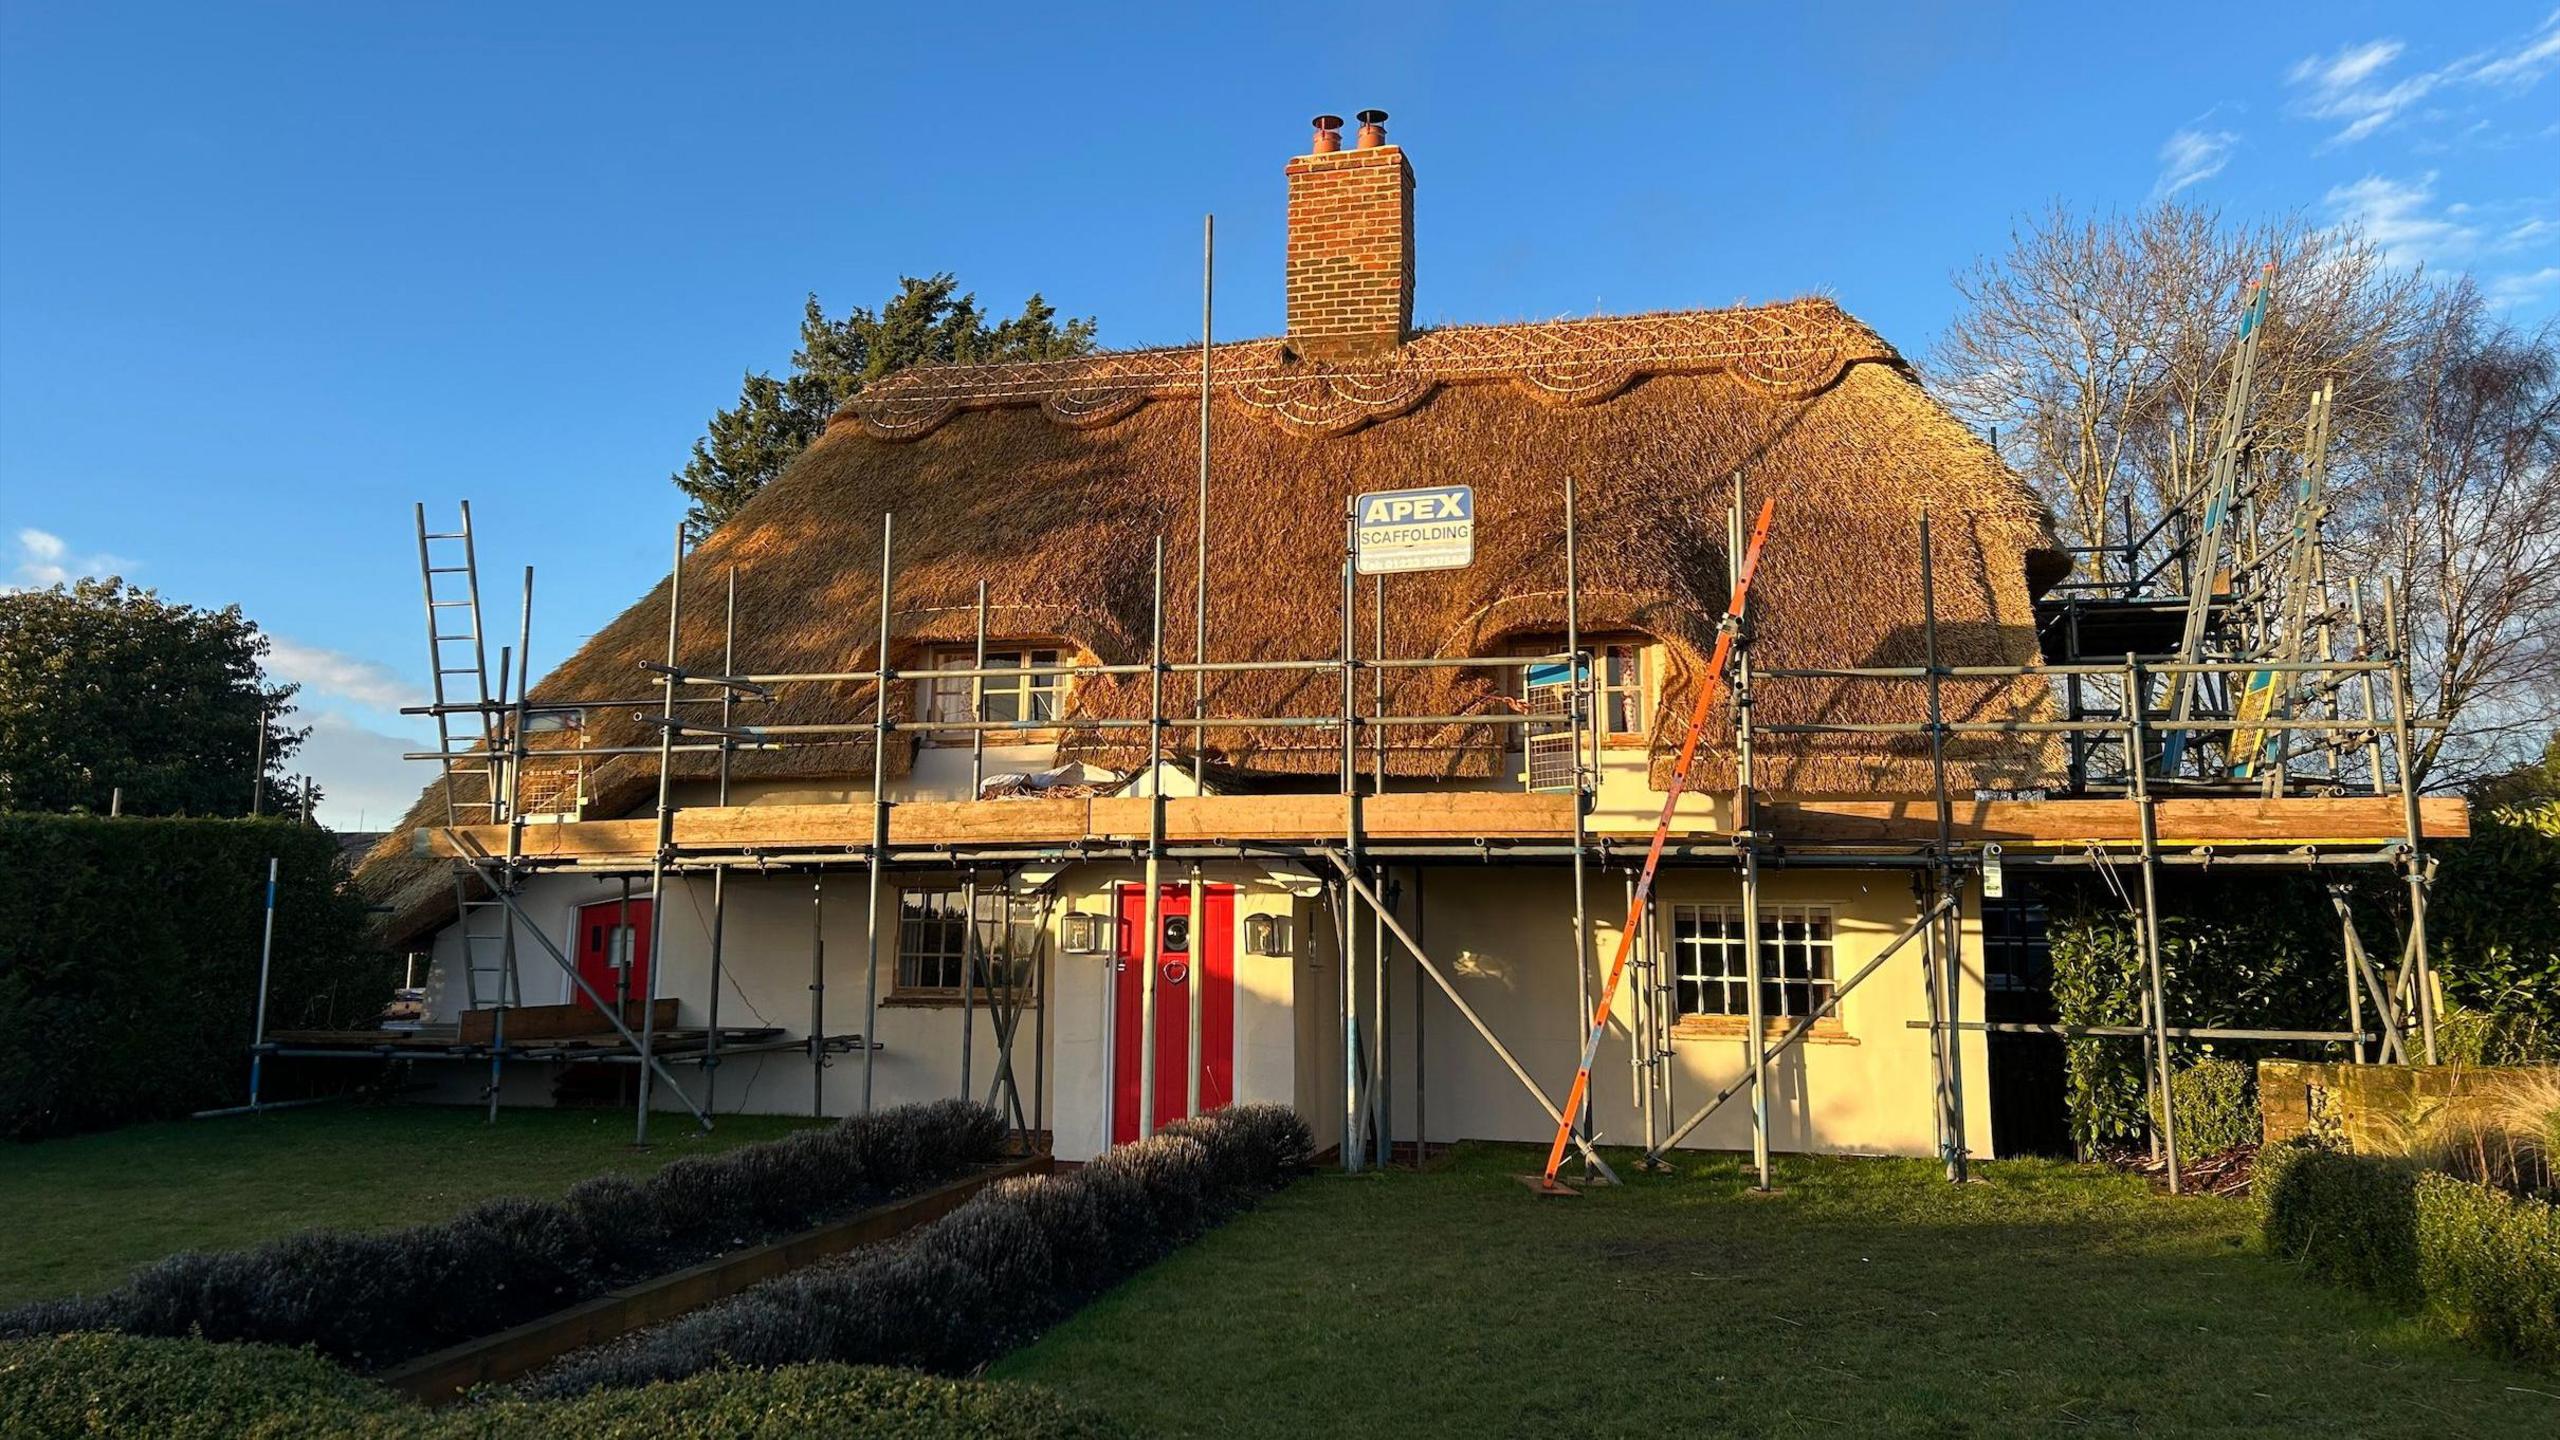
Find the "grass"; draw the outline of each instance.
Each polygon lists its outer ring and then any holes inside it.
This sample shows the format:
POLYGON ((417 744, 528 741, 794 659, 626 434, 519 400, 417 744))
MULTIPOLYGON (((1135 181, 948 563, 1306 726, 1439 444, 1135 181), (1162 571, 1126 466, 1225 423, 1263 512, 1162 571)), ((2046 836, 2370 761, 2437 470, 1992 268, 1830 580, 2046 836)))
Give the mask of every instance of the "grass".
POLYGON ((181 1250, 237 1248, 313 1226, 384 1229, 441 1219, 477 1201, 500 1195, 556 1196, 580 1178, 603 1173, 646 1173, 672 1160, 773 1137, 811 1122, 787 1117, 728 1116, 706 1137, 681 1115, 653 1120, 651 1149, 633 1151, 628 1112, 510 1108, 491 1126, 477 1107, 338 1105, 205 1120, 175 1121, 0 1149, 0 1305, 112 1287, 136 1266, 181 1250))
POLYGON ((1536 1165, 1528 1151, 1469 1146, 1433 1173, 1311 1177, 1165 1261, 994 1368, 995 1377, 1040 1382, 1151 1433, 1242 1439, 1319 1434, 2171 1434, 2560 1435, 2560 1381, 2473 1354, 2353 1294, 2314 1283, 2254 1250, 2255 1210, 2241 1202, 2155 1196, 2138 1179, 2040 1161, 1981 1166, 1983 1182, 1951 1190, 1926 1162, 1786 1159, 1775 1196, 1751 1196, 1735 1160, 1687 1158, 1676 1172, 1567 1200, 1535 1200, 1510 1177, 1536 1165))

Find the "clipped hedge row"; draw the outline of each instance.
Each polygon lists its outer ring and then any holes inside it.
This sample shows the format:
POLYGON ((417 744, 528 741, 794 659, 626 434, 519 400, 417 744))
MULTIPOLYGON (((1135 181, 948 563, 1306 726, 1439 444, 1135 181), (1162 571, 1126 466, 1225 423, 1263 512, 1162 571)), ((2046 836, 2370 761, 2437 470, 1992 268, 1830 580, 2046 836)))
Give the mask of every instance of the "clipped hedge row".
POLYGON ((935 1440, 963 1436, 1002 1440, 1093 1440, 1122 1433, 1117 1425, 1035 1386, 952 1380, 828 1364, 765 1372, 725 1371, 670 1384, 556 1401, 507 1400, 437 1412, 412 1406, 306 1350, 86 1334, 0 1344, 0 1413, 7 1435, 35 1440, 69 1440, 146 1435, 162 1440, 297 1440, 352 1436, 359 1440, 531 1440, 574 1435, 584 1440, 935 1440))
POLYGON ((2422 1309, 2441 1327, 2492 1350, 2560 1369, 2560 1207, 2424 1169, 2402 1158, 2356 1155, 2297 1140, 2262 1151, 2255 1181, 2264 1212, 2264 1236, 2270 1252, 2327 1279, 2363 1289, 2404 1308, 2422 1309))
POLYGON ((529 1393, 553 1397, 674 1380, 725 1367, 774 1368, 817 1361, 890 1365, 964 1374, 1024 1342, 1107 1288, 1291 1178, 1306 1164, 1312 1145, 1307 1125, 1285 1106, 1243 1106, 1170 1126, 1149 1140, 1121 1147, 1068 1174, 1017 1178, 992 1187, 896 1244, 773 1280, 722 1304, 571 1360, 529 1383, 529 1393))
POLYGON ((0 1339, 91 1330, 311 1347, 356 1369, 374 1370, 549 1313, 608 1289, 841 1216, 997 1158, 1006 1130, 999 1114, 981 1104, 945 1101, 888 1110, 711 1156, 679 1159, 642 1181, 612 1175, 581 1181, 559 1203, 511 1198, 483 1202, 446 1221, 382 1235, 315 1229, 242 1251, 182 1253, 145 1267, 114 1292, 32 1304, 0 1315, 0 1339))
MULTIPOLYGON (((27 1139, 180 1116, 245 1100, 269 857, 281 861, 268 1020, 277 1029, 371 1024, 390 1001, 399 970, 367 934, 364 902, 348 887, 336 839, 326 831, 278 820, 152 819, 0 813, 0 1033, 0 1136, 27 1139)), ((282 1094, 271 1066, 269 1099, 282 1094)))

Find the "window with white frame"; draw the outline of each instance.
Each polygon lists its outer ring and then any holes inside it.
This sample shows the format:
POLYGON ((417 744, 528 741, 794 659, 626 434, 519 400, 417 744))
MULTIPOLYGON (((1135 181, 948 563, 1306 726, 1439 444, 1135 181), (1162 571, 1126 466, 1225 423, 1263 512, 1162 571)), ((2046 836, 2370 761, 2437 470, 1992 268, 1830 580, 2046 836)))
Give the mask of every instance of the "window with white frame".
MULTIPOLYGON (((1748 1014, 1749 983, 1741 906, 1734 904, 1678 904, 1673 907, 1672 943, 1678 1007, 1680 1015, 1739 1016, 1748 1014)), ((1831 997, 1834 973, 1834 929, 1829 906, 1762 904, 1759 916, 1763 1013, 1769 1019, 1807 1016, 1831 997)))
MULTIPOLYGON (((899 911, 896 990, 903 994, 959 996, 967 967, 968 909, 966 892, 958 885, 901 889, 898 893, 899 911)), ((1010 982, 1017 992, 1027 986, 1036 971, 1035 956, 1041 925, 1034 903, 987 888, 976 895, 978 957, 976 984, 981 994, 1010 982)))
MULTIPOLYGON (((1613 740, 1642 739, 1649 721, 1644 640, 1631 638, 1593 640, 1586 638, 1585 643, 1597 666, 1594 720, 1605 738, 1613 740)), ((1549 678, 1544 671, 1534 675, 1529 667, 1506 668, 1506 693, 1517 702, 1538 699, 1529 693, 1549 678)), ((1563 636, 1540 636, 1513 645, 1514 655, 1560 654, 1564 648, 1563 636)), ((1553 669, 1553 680, 1560 686, 1566 670, 1560 662, 1553 669)))
MULTIPOLYGON (((982 667, 977 663, 974 648, 948 648, 935 651, 928 657, 931 670, 1017 669, 1036 673, 982 677, 984 720, 991 722, 1029 722, 1040 725, 1054 723, 1062 712, 1070 676, 1035 672, 1060 669, 1071 663, 1067 652, 1059 648, 990 648, 982 667)), ((926 680, 925 717, 929 723, 957 725, 971 721, 972 679, 964 675, 926 680)), ((989 731, 989 743, 1003 743, 1009 731, 989 731)))

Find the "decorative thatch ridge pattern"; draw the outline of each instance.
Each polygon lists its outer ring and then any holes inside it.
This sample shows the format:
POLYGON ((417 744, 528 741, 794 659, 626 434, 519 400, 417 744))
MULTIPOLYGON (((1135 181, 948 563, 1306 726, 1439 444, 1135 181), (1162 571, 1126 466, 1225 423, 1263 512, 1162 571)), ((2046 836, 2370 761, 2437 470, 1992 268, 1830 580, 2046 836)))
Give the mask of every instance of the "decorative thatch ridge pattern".
MULTIPOLYGON (((1318 437, 1338 435, 1410 411, 1442 385, 1506 380, 1540 403, 1569 406, 1607 401, 1646 375, 1728 373, 1782 399, 1809 396, 1835 383, 1849 365, 1867 360, 1899 364, 1899 356, 1879 336, 1825 301, 1795 301, 1763 307, 1430 330, 1374 359, 1328 363, 1298 358, 1284 339, 1260 339, 1211 347, 1212 389, 1291 431, 1318 437)), ((1099 427, 1123 419, 1149 400, 1197 397, 1200 351, 1176 347, 1122 352, 1069 360, 920 368, 879 381, 850 403, 842 415, 876 438, 900 440, 922 436, 961 411, 1036 404, 1054 422, 1076 428, 1099 427)))
MULTIPOLYGON (((2029 557, 2052 544, 2049 519, 2022 482, 1926 392, 1884 342, 1825 300, 1730 312, 1431 332, 1375 366, 1287 366, 1274 340, 1220 350, 1217 416, 1244 406, 1278 423, 1228 418, 1212 427, 1208 653, 1216 660, 1310 660, 1337 653, 1344 506, 1351 492, 1466 481, 1477 490, 1477 563, 1466 569, 1393 576, 1380 637, 1364 583, 1355 621, 1358 653, 1462 658, 1551 643, 1563 628, 1563 477, 1579 481, 1580 609, 1586 633, 1640 634, 1663 646, 1651 739, 1656 777, 1666 772, 1726 594, 1724 516, 1734 474, 1779 506, 1755 601, 1755 655, 1763 666, 1916 665, 1924 654, 1915 543, 1920 512, 1936 516, 1940 655, 1949 664, 2023 664, 2035 656, 2029 557)), ((782 476, 685 559, 688 594, 713 595, 734 566, 740 589, 737 665, 749 673, 859 672, 875 667, 882 513, 896 519, 890 667, 910 671, 973 637, 977 583, 988 582, 992 638, 1125 665, 1147 657, 1153 542, 1167 537, 1166 655, 1191 655, 1198 428, 1197 350, 1166 350, 1067 363, 910 372, 875 386, 782 476)), ((1255 718, 1333 716, 1341 691, 1334 671, 1222 673, 1208 687, 1207 759, 1244 784, 1330 789, 1340 742, 1329 727, 1254 725, 1255 718)), ((1762 785, 1791 795, 1919 795, 1930 787, 1929 747, 1919 735, 1766 735, 1755 751, 1762 785)), ((643 695, 666 640, 664 580, 533 688, 537 700, 643 695)), ((1387 736, 1387 771, 1405 782, 1512 785, 1508 730, 1464 720, 1445 729, 1398 728, 1387 736)), ((444 865, 409 855, 408 830, 443 821, 441 789, 431 789, 359 877, 404 940, 451 912, 444 865)), ((1877 680, 1764 684, 1754 712, 1763 725, 1922 720, 1921 688, 1877 680)), ((1080 725, 1148 714, 1143 677, 1080 682, 1062 715, 1059 755, 1122 770, 1144 763, 1144 731, 1080 725)), ((735 757, 740 780, 824 799, 866 787, 873 760, 866 735, 735 757)), ((1389 713, 1465 717, 1500 706, 1501 674, 1462 667, 1388 672, 1389 713)), ((2012 788, 2050 781, 2050 749, 2030 739, 1966 735, 1948 747, 1952 785, 2012 788)), ((869 682, 786 685, 772 703, 741 706, 739 724, 845 722, 871 713, 869 682)), ((2041 683, 1961 680, 1943 687, 1950 720, 2041 715, 2051 700, 2041 683)), ((589 777, 590 816, 621 814, 653 793, 652 757, 602 759, 589 777)), ((719 605, 686 606, 680 662, 709 670, 722 655, 719 605)), ((1732 784, 1731 717, 1719 707, 1701 753, 1701 787, 1732 784)), ((645 745, 654 737, 626 710, 588 713, 589 745, 645 745)), ((883 759, 891 777, 906 774, 916 739, 900 733, 883 759)), ((678 755, 679 780, 707 779, 711 756, 678 755)), ((897 683, 889 713, 907 719, 914 685, 897 683)), ((1188 683, 1174 684, 1167 705, 1188 710, 1188 683)))

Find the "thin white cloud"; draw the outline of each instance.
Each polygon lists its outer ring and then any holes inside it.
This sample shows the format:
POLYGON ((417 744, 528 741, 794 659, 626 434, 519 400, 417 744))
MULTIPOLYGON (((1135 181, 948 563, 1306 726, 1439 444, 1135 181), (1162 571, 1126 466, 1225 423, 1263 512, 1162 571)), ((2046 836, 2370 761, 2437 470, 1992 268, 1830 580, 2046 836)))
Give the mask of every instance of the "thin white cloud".
POLYGON ((425 701, 417 687, 387 666, 345 653, 270 635, 270 647, 264 667, 275 677, 303 685, 303 702, 322 697, 339 699, 379 711, 393 711, 425 701))
POLYGON ((2338 92, 2358 86, 2395 60, 2405 48, 2401 41, 2386 39, 2345 47, 2331 57, 2308 57, 2296 63, 2288 73, 2288 79, 2295 84, 2310 84, 2323 91, 2338 92))
POLYGON ((2383 250, 2391 263, 2406 266, 2455 260, 2473 252, 2479 240, 2479 229, 2431 209, 2436 173, 2431 171, 2412 183, 2374 175, 2329 190, 2324 199, 2335 219, 2354 227, 2383 250))
POLYGON ((2471 65, 2463 77, 2471 82, 2524 89, 2529 88, 2545 74, 2560 64, 2560 11, 2554 11, 2544 22, 2540 29, 2524 39, 2512 53, 2471 65))
POLYGON ((2160 148, 2159 155, 2163 168, 2154 188, 2154 197, 2164 197, 2218 175, 2228 164, 2241 137, 2237 132, 2188 126, 2175 131, 2160 148))
POLYGON ((405 752, 434 748, 426 742, 370 729, 345 716, 326 712, 306 717, 311 733, 286 768, 313 776, 324 796, 316 815, 321 822, 339 831, 388 830, 411 805, 434 772, 427 764, 403 760, 405 752))
POLYGON ((64 537, 33 527, 22 527, 14 534, 15 552, 11 564, 11 584, 0 589, 41 589, 87 577, 116 574, 131 568, 133 563, 107 553, 75 554, 64 537))
POLYGON ((2492 300, 2501 304, 2520 305, 2536 301, 2560 288, 2560 266, 2545 266, 2535 271, 2497 276, 2488 283, 2486 290, 2492 300))
MULTIPOLYGON (((2522 93, 2560 64, 2560 11, 2555 11, 2534 31, 2497 48, 2468 55, 2436 68, 2417 71, 2393 80, 2387 74, 2407 49, 2400 40, 2385 38, 2347 45, 2332 54, 2304 57, 2288 69, 2285 79, 2298 93, 2291 107, 2295 113, 2340 126, 2320 148, 2355 144, 2400 120, 2428 97, 2453 86, 2484 86, 2522 93)), ((2423 112, 2434 119, 2464 113, 2470 108, 2459 104, 2423 112)))

